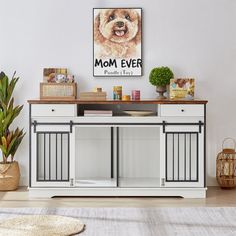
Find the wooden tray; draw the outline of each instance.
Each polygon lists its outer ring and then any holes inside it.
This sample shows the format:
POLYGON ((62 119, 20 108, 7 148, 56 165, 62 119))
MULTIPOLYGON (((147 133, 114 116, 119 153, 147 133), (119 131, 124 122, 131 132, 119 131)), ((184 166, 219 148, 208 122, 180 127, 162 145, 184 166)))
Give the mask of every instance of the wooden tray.
POLYGON ((127 110, 123 111, 123 112, 131 116, 149 116, 154 115, 154 112, 149 110, 127 110))

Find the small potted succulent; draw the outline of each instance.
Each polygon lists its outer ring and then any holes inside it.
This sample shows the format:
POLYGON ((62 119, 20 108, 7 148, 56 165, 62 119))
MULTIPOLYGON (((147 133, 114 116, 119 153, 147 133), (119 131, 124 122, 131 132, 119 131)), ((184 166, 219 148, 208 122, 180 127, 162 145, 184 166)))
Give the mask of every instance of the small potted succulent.
POLYGON ((2 160, 0 163, 0 191, 14 190, 18 188, 20 176, 19 164, 14 159, 15 154, 25 134, 22 129, 20 130, 19 128, 13 129, 10 127, 15 118, 19 115, 23 107, 18 105, 14 107, 14 99, 12 96, 13 91, 17 82, 19 78, 15 77, 15 73, 10 81, 3 71, 0 74, 0 148, 2 152, 2 160))
POLYGON ((158 67, 152 69, 149 76, 149 80, 152 85, 156 86, 156 90, 159 94, 158 99, 163 99, 167 98, 163 95, 167 90, 167 86, 170 82, 170 78, 171 80, 174 76, 173 72, 167 67, 158 67))

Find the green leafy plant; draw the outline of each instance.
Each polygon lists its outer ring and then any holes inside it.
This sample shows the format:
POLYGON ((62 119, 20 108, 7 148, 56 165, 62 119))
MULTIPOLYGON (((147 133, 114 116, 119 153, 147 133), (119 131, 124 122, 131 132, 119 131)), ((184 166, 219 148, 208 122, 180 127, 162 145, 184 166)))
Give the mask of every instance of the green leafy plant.
POLYGON ((153 68, 150 73, 149 78, 150 83, 155 86, 159 86, 160 87, 168 85, 170 83, 170 79, 174 78, 174 74, 173 73, 170 69, 169 67, 156 67, 158 68, 153 68))
POLYGON ((14 106, 14 99, 12 96, 14 89, 16 84, 19 79, 19 77, 15 77, 15 72, 11 80, 9 82, 9 79, 4 72, 1 72, 0 75, 0 148, 2 152, 3 156, 3 163, 7 163, 10 156, 11 162, 14 160, 14 156, 25 134, 21 128, 21 130, 18 128, 13 131, 10 130, 10 126, 15 119, 20 113, 23 108, 23 104, 22 106, 16 105, 18 106, 14 106))

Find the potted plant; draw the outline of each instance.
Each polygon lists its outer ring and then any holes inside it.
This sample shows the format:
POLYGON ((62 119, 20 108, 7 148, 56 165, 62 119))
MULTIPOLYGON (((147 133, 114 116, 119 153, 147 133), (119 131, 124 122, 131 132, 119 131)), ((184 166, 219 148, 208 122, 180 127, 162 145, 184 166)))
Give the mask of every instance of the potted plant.
POLYGON ((152 69, 149 76, 149 80, 152 85, 156 86, 156 90, 159 94, 158 99, 163 99, 167 98, 163 95, 167 90, 167 86, 170 82, 170 78, 171 80, 174 76, 173 72, 167 67, 158 67, 152 69))
POLYGON ((19 114, 24 106, 14 106, 14 99, 12 96, 13 91, 17 82, 19 78, 15 77, 15 73, 10 81, 3 71, 0 74, 0 148, 2 152, 2 162, 0 162, 0 191, 13 190, 17 189, 19 185, 20 173, 18 162, 14 160, 14 156, 25 134, 22 129, 17 128, 14 130, 10 129, 10 126, 14 120, 19 114))

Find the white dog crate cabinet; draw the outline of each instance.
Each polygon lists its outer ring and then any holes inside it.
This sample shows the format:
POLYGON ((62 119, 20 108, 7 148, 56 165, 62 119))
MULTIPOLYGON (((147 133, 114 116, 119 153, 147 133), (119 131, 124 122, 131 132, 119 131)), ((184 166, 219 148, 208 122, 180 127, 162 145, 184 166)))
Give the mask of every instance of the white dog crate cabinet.
POLYGON ((63 101, 29 100, 29 111, 30 143, 29 147, 30 157, 29 166, 30 172, 29 191, 31 197, 74 196, 179 196, 193 198, 204 198, 206 194, 206 182, 205 165, 206 161, 205 150, 206 116, 206 100, 185 101, 163 100, 119 101, 108 100, 104 101, 91 101, 73 100, 63 101), (112 116, 84 116, 84 110, 112 110, 112 116), (127 111, 151 111, 150 116, 127 115, 127 111))

